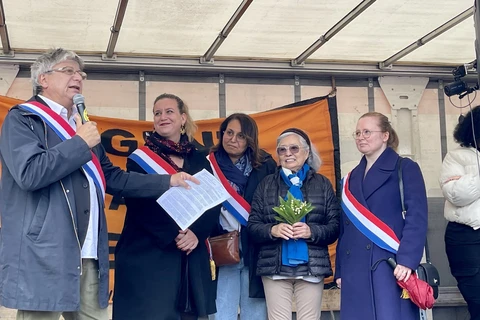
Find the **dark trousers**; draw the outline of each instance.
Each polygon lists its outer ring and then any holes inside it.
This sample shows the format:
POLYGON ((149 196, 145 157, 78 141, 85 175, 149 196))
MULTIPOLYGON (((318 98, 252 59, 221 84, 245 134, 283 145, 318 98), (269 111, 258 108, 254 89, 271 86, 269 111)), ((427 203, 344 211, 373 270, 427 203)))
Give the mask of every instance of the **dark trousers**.
POLYGON ((467 303, 468 309, 472 320, 480 320, 480 229, 476 230, 466 225, 450 222, 447 226, 445 236, 446 251, 450 267, 451 272, 457 281, 457 285, 463 297, 467 303))

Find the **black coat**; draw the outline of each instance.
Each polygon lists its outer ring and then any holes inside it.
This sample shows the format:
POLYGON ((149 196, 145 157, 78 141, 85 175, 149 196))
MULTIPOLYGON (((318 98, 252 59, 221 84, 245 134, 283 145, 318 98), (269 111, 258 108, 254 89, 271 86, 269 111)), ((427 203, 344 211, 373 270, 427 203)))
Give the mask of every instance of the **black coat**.
MULTIPOLYGON (((198 246, 187 256, 180 250, 176 248, 175 238, 179 232, 179 228, 166 212, 159 206, 155 200, 132 199, 126 199, 127 210, 124 227, 115 251, 115 288, 113 304, 113 319, 118 320, 144 319, 159 320, 177 320, 179 316, 176 306, 182 275, 182 259, 188 258, 188 274, 194 302, 199 316, 215 313, 215 286, 211 278, 209 257, 205 241, 215 227, 219 218, 220 207, 218 206, 204 213, 189 229, 194 232, 199 241, 198 246)), ((204 154, 196 150, 184 160, 184 171, 193 174, 209 166, 204 154)), ((127 163, 127 171, 145 172, 135 162, 129 159, 127 163)))
POLYGON ((281 167, 276 173, 268 176, 262 181, 255 193, 252 204, 252 210, 248 223, 248 231, 252 240, 260 246, 259 255, 256 270, 256 274, 260 276, 283 275, 287 276, 302 275, 310 275, 327 277, 332 275, 332 271, 328 251, 328 245, 336 241, 339 234, 339 227, 340 207, 330 182, 327 178, 310 169, 301 189, 305 201, 311 202, 315 209, 306 215, 306 222, 312 233, 311 239, 307 240, 309 260, 307 264, 295 267, 281 266, 281 255, 282 239, 272 237, 271 228, 278 223, 275 219, 276 213, 271 209, 279 204, 279 196, 285 197, 289 188, 282 179, 280 175, 281 167))

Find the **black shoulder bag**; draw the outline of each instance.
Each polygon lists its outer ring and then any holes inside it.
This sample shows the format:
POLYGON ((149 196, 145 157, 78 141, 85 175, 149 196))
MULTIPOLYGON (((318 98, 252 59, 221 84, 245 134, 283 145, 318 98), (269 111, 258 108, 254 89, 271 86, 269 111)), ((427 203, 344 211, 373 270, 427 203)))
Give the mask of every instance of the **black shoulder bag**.
MULTIPOLYGON (((436 267, 431 263, 428 242, 427 238, 425 241, 425 247, 426 263, 422 263, 418 266, 417 270, 417 274, 418 278, 426 282, 432 287, 435 299, 439 298, 438 297, 438 290, 440 283, 440 279, 438 271, 436 267)), ((404 203, 404 191, 403 184, 401 163, 404 158, 400 157, 397 164, 398 168, 398 172, 400 195, 401 199, 402 211, 402 215, 405 220, 406 211, 404 203)))

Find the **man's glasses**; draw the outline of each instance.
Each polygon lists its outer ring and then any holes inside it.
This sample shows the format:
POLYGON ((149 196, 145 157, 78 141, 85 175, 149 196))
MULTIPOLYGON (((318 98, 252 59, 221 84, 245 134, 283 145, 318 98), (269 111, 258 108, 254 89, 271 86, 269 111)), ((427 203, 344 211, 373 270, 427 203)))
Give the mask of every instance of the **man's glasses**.
POLYGON ((286 151, 289 150, 291 154, 296 154, 300 151, 301 147, 298 145, 291 145, 287 147, 285 146, 281 146, 277 147, 277 154, 280 155, 284 155, 288 152, 286 151))
POLYGON ((382 132, 384 131, 372 131, 365 129, 366 130, 358 131, 360 130, 353 132, 353 134, 352 135, 354 139, 361 139, 362 135, 364 137, 362 138, 368 139, 371 135, 374 132, 382 132))
POLYGON ((56 72, 60 72, 68 75, 71 76, 77 73, 81 76, 82 80, 86 80, 87 78, 87 74, 84 72, 80 70, 75 70, 74 68, 66 66, 66 67, 59 68, 57 69, 53 69, 46 72, 47 73, 56 72))
POLYGON ((225 132, 224 130, 225 137, 226 135, 229 139, 233 139, 236 135, 238 141, 244 142, 245 140, 246 142, 246 135, 241 132, 240 132, 236 134, 235 133, 233 130, 226 130, 225 132))

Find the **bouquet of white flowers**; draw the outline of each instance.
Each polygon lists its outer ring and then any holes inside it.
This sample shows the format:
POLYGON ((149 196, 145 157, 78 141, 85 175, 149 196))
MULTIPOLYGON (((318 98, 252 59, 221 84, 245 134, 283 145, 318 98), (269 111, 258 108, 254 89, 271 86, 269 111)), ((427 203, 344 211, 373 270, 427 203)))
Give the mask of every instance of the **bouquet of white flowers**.
POLYGON ((281 197, 279 197, 280 205, 276 207, 272 208, 279 216, 275 217, 276 221, 287 223, 291 225, 298 222, 310 212, 314 209, 311 203, 294 198, 292 194, 289 191, 287 194, 287 199, 285 200, 281 197))

